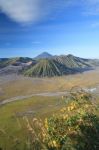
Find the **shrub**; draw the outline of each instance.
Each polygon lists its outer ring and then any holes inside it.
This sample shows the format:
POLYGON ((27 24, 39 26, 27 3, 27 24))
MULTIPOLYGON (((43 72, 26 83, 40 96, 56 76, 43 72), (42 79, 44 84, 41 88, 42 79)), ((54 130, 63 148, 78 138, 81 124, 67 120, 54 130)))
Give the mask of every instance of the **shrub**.
MULTIPOLYGON (((28 121, 27 120, 28 126, 28 130, 30 130, 30 134, 32 134, 32 144, 35 148, 35 143, 40 146, 40 149, 54 150, 98 150, 99 148, 99 118, 96 112, 97 107, 94 105, 93 105, 91 101, 92 99, 91 95, 82 91, 81 92, 75 93, 71 93, 71 99, 65 107, 60 110, 59 114, 53 116, 49 118, 46 118, 44 123, 40 120, 35 119, 35 124, 33 120, 33 122, 31 126, 30 126, 28 121)), ((36 147, 36 150, 39 150, 39 148, 36 147)))

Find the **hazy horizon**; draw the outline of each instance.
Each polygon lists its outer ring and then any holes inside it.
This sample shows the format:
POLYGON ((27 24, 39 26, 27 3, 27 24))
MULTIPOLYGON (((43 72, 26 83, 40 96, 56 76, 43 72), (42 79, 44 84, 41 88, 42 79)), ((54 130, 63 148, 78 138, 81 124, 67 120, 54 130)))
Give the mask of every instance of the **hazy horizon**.
POLYGON ((53 55, 51 56, 55 56, 68 55, 72 55, 76 57, 86 58, 87 60, 87 58, 90 59, 99 59, 99 58, 91 57, 86 57, 88 56, 84 57, 70 53, 59 53, 61 54, 54 53, 50 53, 46 51, 41 51, 43 52, 30 56, 26 55, 28 56, 21 55, 17 55, 5 57, 0 57, 1 58, 12 58, 23 57, 34 58, 44 53, 47 53, 53 55))

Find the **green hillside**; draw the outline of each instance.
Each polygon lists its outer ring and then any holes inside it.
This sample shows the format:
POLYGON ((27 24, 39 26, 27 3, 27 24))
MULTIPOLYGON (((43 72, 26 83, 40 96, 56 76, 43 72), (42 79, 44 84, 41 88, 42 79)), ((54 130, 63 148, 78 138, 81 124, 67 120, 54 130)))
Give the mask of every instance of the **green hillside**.
POLYGON ((51 59, 45 59, 38 61, 38 63, 29 69, 28 69, 24 71, 24 75, 38 77, 42 77, 49 76, 47 77, 56 76, 60 76, 64 74, 70 74, 75 72, 75 71, 66 67, 65 65, 61 64, 55 60, 51 59))
POLYGON ((58 56, 54 58, 54 59, 60 63, 65 65, 66 67, 71 68, 80 68, 91 67, 91 65, 88 59, 85 59, 73 56, 74 55, 66 55, 68 56, 62 55, 64 56, 58 56))
POLYGON ((45 58, 47 59, 42 59, 37 61, 36 65, 32 65, 34 66, 28 68, 23 71, 24 75, 36 77, 45 77, 60 76, 69 74, 73 74, 79 72, 81 72, 87 69, 91 69, 92 67, 92 66, 89 61, 90 60, 84 59, 70 55, 66 55, 68 56, 56 56, 49 59, 45 58))
POLYGON ((26 57, 20 57, 12 58, 6 59, 8 58, 0 59, 0 68, 2 68, 6 67, 10 65, 18 66, 22 66, 22 70, 20 70, 20 74, 23 74, 27 76, 36 77, 48 77, 59 76, 81 72, 92 69, 95 67, 99 66, 99 60, 93 59, 85 59, 73 56, 74 55, 63 55, 59 56, 48 57, 50 55, 51 56, 50 54, 42 53, 44 54, 38 55, 43 57, 36 59, 34 61, 34 59, 26 57), (47 58, 44 57, 47 57, 47 58))

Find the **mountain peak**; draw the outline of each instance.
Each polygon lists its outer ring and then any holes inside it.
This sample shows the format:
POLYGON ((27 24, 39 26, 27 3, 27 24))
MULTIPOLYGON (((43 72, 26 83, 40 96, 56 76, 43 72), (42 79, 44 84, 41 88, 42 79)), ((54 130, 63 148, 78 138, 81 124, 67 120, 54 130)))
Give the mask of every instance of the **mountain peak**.
POLYGON ((52 56, 52 55, 46 52, 44 52, 42 53, 36 57, 36 59, 40 59, 51 58, 52 56))
POLYGON ((68 54, 67 57, 76 57, 74 55, 70 54, 68 54))

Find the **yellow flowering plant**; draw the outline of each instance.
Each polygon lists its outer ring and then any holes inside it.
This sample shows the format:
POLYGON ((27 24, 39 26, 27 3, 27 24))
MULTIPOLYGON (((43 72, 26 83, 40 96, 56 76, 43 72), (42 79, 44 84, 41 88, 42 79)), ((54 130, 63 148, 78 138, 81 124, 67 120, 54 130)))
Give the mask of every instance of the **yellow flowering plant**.
POLYGON ((83 91, 80 92, 76 93, 71 93, 70 97, 70 101, 67 102, 69 103, 64 103, 64 107, 60 110, 58 114, 52 116, 52 117, 47 118, 46 117, 44 122, 40 120, 35 118, 31 124, 29 122, 27 118, 25 118, 27 123, 27 127, 30 134, 31 134, 32 140, 32 145, 35 150, 40 150, 38 149, 47 150, 98 150, 99 148, 99 117, 96 112, 96 111, 98 108, 91 102, 92 98, 92 96, 90 94, 86 93, 83 91))

